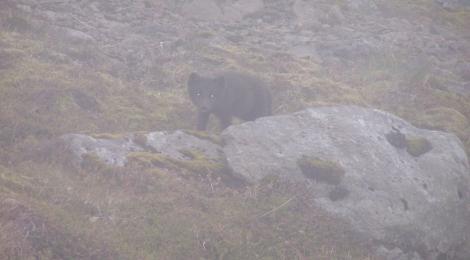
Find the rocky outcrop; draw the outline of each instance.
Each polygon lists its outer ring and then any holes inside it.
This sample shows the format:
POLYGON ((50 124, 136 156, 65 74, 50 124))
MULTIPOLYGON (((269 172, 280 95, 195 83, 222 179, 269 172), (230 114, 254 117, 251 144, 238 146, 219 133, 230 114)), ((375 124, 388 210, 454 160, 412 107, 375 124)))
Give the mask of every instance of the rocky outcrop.
POLYGON ((310 109, 293 114, 264 118, 237 126, 229 127, 222 135, 225 143, 224 152, 234 173, 251 182, 256 182, 270 175, 277 175, 285 179, 309 182, 313 191, 313 202, 332 214, 345 219, 358 230, 377 240, 400 247, 406 251, 416 251, 430 259, 436 259, 439 254, 453 256, 457 248, 468 238, 470 223, 467 207, 470 199, 470 170, 466 155, 459 140, 455 136, 448 133, 419 129, 399 118, 381 111, 351 106, 310 109), (386 138, 394 133, 402 138, 402 142, 392 142, 393 138, 386 138))
POLYGON ((353 106, 341 106, 310 109, 292 114, 261 118, 255 121, 231 126, 223 132, 221 141, 206 135, 177 131, 172 133, 164 132, 140 133, 111 137, 107 136, 65 135, 61 139, 80 166, 86 154, 93 154, 106 164, 123 167, 139 152, 163 156, 174 162, 192 162, 196 151, 209 161, 227 165, 234 175, 253 184, 268 176, 276 175, 288 181, 308 183, 313 203, 335 217, 345 220, 357 231, 380 244, 376 255, 388 257, 400 256, 400 259, 438 259, 444 256, 451 258, 464 253, 460 248, 468 238, 470 225, 468 207, 470 200, 470 169, 466 155, 459 140, 453 134, 416 128, 400 118, 381 111, 353 106))
MULTIPOLYGON (((379 69, 392 65, 398 66, 407 71, 427 71, 441 81, 449 77, 454 80, 446 80, 442 84, 448 91, 468 93, 467 66, 469 44, 466 38, 468 31, 463 32, 444 21, 434 19, 428 14, 433 11, 466 10, 470 7, 467 0, 443 0, 429 1, 421 6, 425 11, 423 15, 418 12, 409 12, 415 5, 388 1, 359 0, 336 2, 318 0, 314 1, 293 0, 289 1, 206 0, 196 1, 122 1, 114 0, 105 2, 91 1, 68 1, 55 3, 27 0, 9 1, 4 4, 22 14, 5 19, 4 26, 19 31, 46 31, 53 39, 54 43, 64 43, 86 49, 87 55, 78 59, 75 52, 66 48, 53 48, 81 64, 96 66, 102 62, 110 65, 110 73, 129 79, 142 79, 153 83, 148 86, 169 84, 159 78, 158 73, 150 73, 161 70, 160 66, 176 58, 203 62, 197 56, 185 55, 202 46, 208 47, 229 46, 234 43, 241 48, 252 49, 266 57, 281 53, 296 58, 310 58, 335 75, 348 81, 364 66, 375 66, 379 69)), ((221 64, 204 64, 215 68, 221 64)))
POLYGON ((81 134, 68 134, 60 137, 57 145, 61 147, 61 150, 68 154, 67 158, 71 158, 72 162, 75 167, 80 168, 87 156, 94 156, 104 163, 110 166, 123 167, 128 163, 128 158, 132 153, 143 152, 157 154, 173 160, 189 160, 193 159, 188 156, 188 151, 201 153, 205 158, 212 160, 222 160, 220 147, 212 142, 208 140, 201 139, 182 131, 176 131, 172 133, 164 132, 136 133, 116 136, 108 135, 102 135, 92 136, 81 134))

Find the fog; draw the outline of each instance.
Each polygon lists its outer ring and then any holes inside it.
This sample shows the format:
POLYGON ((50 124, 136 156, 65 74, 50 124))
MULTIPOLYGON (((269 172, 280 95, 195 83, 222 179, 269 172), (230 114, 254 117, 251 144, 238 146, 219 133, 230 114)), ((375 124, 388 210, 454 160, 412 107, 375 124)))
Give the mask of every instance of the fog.
POLYGON ((383 0, 108 0, 1 0, 0 13, 0 259, 394 259, 415 260, 470 259, 470 26, 470 1, 462 0, 387 1, 383 0))

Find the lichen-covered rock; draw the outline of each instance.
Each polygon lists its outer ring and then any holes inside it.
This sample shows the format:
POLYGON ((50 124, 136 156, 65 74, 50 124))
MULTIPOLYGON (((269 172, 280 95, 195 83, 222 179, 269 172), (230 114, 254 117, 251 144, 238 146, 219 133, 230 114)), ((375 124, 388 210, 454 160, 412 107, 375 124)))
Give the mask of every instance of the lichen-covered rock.
POLYGON ((389 256, 400 255, 400 260, 418 254, 424 259, 436 259, 440 256, 452 257, 457 254, 467 257, 469 253, 461 249, 469 239, 470 229, 470 177, 468 160, 459 140, 453 134, 416 128, 400 118, 381 111, 352 106, 314 108, 292 114, 261 118, 255 121, 231 126, 222 133, 222 140, 204 134, 179 131, 167 132, 134 133, 121 135, 105 134, 86 135, 80 134, 68 134, 59 138, 76 165, 85 169, 90 157, 94 162, 117 167, 124 167, 135 162, 140 167, 175 168, 183 169, 200 177, 209 174, 225 174, 228 166, 234 175, 252 183, 272 175, 291 181, 299 181, 308 183, 313 203, 336 218, 344 219, 355 229, 373 240, 395 249, 389 252, 378 250, 376 254, 389 256), (406 146, 390 143, 390 133, 399 133, 406 141, 406 146))
POLYGON ((309 182, 314 195, 313 201, 333 215, 347 220, 358 230, 367 234, 372 238, 405 250, 411 248, 427 259, 436 259, 439 254, 452 256, 465 240, 469 239, 470 217, 467 206, 470 200, 470 170, 467 157, 458 138, 449 133, 420 129, 395 116, 381 111, 353 106, 341 106, 310 109, 292 114, 261 118, 256 121, 230 127, 223 132, 224 150, 229 165, 234 173, 252 183, 270 175, 277 175, 293 181, 309 182), (412 141, 408 148, 394 146, 386 138, 391 131, 398 131, 412 141), (335 167, 326 167, 326 162, 333 162, 335 167), (316 158, 307 164, 305 157, 316 158), (344 177, 339 170, 334 169, 344 169, 344 177))
POLYGON ((134 143, 129 136, 112 139, 102 139, 82 134, 68 134, 61 137, 60 138, 64 145, 66 151, 71 152, 74 164, 78 166, 82 163, 84 156, 89 155, 95 155, 105 163, 109 165, 118 166, 124 166, 127 161, 126 156, 129 152, 142 150, 142 148, 134 143))
POLYGON ((81 134, 68 134, 59 138, 66 151, 72 154, 72 160, 75 166, 80 167, 85 157, 90 156, 96 157, 108 166, 124 167, 128 162, 128 158, 134 158, 138 155, 148 158, 150 154, 154 154, 162 160, 187 161, 198 159, 195 155, 200 155, 209 160, 217 160, 222 161, 220 147, 208 140, 202 139, 181 131, 163 132, 135 133, 115 136, 108 134, 104 134, 92 136, 81 134))
POLYGON ((184 151, 188 151, 195 150, 202 152, 207 158, 212 159, 219 159, 221 155, 220 147, 216 144, 212 143, 211 141, 202 139, 190 134, 186 133, 182 131, 176 131, 172 133, 164 132, 152 132, 147 135, 147 142, 146 144, 157 152, 168 156, 175 159, 184 159, 188 157, 184 151))

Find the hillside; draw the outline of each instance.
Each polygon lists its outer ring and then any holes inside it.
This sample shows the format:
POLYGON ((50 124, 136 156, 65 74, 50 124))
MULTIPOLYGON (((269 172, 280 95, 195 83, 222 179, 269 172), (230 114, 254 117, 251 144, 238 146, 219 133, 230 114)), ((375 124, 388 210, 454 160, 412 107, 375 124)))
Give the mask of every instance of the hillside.
MULTIPOLYGON (((467 1, 422 0, 418 1, 326 0, 301 1, 225 0, 180 1, 162 0, 60 1, 42 0, 0 1, 0 258, 43 259, 312 259, 372 259, 369 241, 355 238, 345 224, 343 232, 330 231, 344 224, 328 218, 320 211, 306 207, 308 198, 297 196, 287 210, 274 210, 292 198, 292 194, 306 188, 301 185, 286 183, 274 178, 252 186, 234 187, 218 177, 218 165, 176 165, 153 167, 157 159, 136 153, 134 162, 123 170, 103 165, 91 158, 82 169, 67 166, 67 159, 52 152, 54 159, 42 148, 63 134, 84 133, 111 139, 129 132, 135 133, 162 130, 193 129, 196 112, 186 95, 186 80, 191 71, 206 72, 223 69, 234 69, 257 75, 271 85, 275 114, 283 114, 321 105, 351 104, 380 109, 402 117, 418 127, 451 132, 457 135, 470 156, 470 6, 467 1)), ((215 123, 210 132, 218 133, 215 123)))

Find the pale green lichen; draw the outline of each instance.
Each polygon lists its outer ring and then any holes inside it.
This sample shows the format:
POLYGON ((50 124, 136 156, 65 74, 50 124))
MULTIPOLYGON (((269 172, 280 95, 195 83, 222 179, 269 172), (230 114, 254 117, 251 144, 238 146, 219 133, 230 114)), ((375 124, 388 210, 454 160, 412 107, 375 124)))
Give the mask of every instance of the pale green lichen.
POLYGON ((218 145, 223 145, 223 141, 220 136, 208 133, 209 132, 202 131, 188 130, 184 130, 184 132, 188 134, 196 137, 200 139, 206 140, 218 145))
POLYGON ((305 156, 304 154, 297 162, 297 164, 301 170, 304 176, 308 178, 313 179, 319 182, 323 182, 334 185, 338 185, 341 181, 345 174, 344 169, 337 163, 332 161, 320 159, 315 157, 305 156))
POLYGON ((188 159, 177 159, 161 154, 149 152, 133 152, 128 155, 127 158, 131 164, 137 164, 146 167, 156 167, 172 169, 184 169, 193 174, 201 175, 205 175, 223 171, 226 167, 225 163, 210 159, 209 159, 201 152, 194 150, 183 150, 179 151, 188 159))
POLYGON ((433 148, 431 143, 425 138, 407 138, 407 143, 406 148, 408 153, 415 157, 418 157, 428 152, 433 148))

